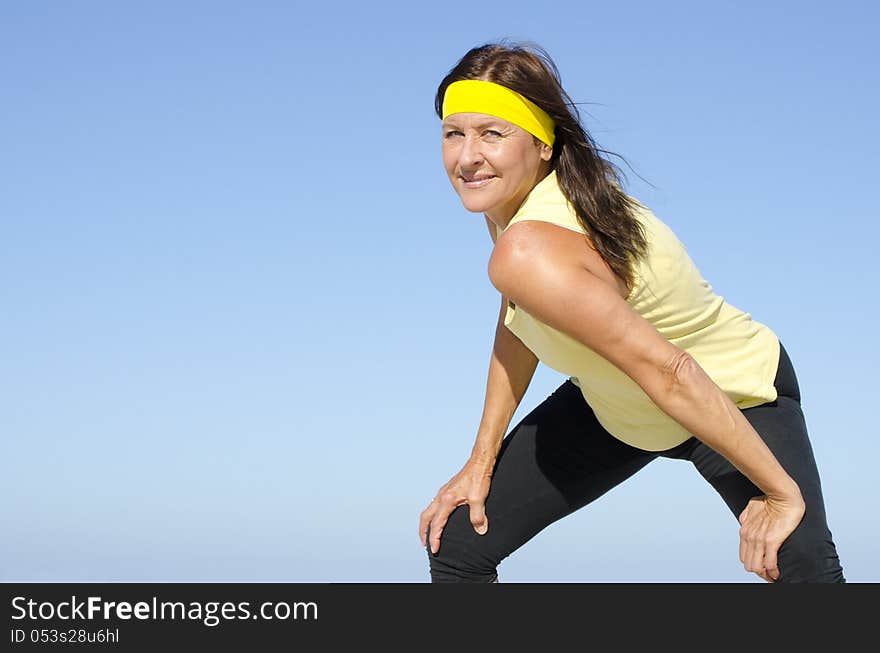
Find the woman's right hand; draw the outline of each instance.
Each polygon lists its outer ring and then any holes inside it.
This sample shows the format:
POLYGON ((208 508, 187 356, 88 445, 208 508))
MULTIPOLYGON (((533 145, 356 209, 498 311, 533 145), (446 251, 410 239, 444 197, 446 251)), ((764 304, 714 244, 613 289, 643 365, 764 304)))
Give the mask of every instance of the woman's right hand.
POLYGON ((494 462, 469 459, 462 469, 439 490, 436 496, 420 515, 419 535, 422 546, 426 546, 430 525, 430 550, 435 555, 439 549, 441 535, 450 514, 460 505, 468 504, 470 508, 470 520, 477 534, 484 535, 488 530, 488 521, 485 511, 485 502, 489 491, 494 462))

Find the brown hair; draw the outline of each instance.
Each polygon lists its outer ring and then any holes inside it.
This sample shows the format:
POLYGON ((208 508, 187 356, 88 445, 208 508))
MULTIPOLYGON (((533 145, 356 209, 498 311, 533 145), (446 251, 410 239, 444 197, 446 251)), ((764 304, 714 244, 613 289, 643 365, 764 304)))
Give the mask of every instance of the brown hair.
POLYGON ((575 210, 578 220, 585 230, 590 242, 615 274, 631 286, 634 280, 632 265, 647 252, 647 243, 642 226, 632 213, 638 204, 622 190, 621 172, 614 164, 600 156, 601 151, 581 123, 577 107, 562 87, 557 67, 545 50, 534 44, 519 44, 489 43, 469 50, 442 80, 435 95, 435 112, 442 118, 442 104, 446 89, 453 82, 466 79, 477 79, 494 82, 518 92, 546 111, 555 122, 555 139, 550 167, 556 171, 560 188, 575 210))

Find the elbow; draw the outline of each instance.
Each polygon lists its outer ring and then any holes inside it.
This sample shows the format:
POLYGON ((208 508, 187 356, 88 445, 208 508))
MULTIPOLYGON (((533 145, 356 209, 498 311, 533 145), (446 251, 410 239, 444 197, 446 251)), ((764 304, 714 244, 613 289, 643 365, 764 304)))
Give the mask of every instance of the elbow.
POLYGON ((704 432, 707 421, 712 424, 714 430, 727 432, 736 428, 738 410, 694 358, 685 351, 679 350, 671 354, 663 366, 660 373, 659 394, 651 397, 659 407, 694 433, 704 432))
POLYGON ((676 348, 660 368, 660 376, 662 389, 665 394, 679 394, 691 387, 701 370, 695 359, 684 350, 676 348))
POLYGON ((677 348, 659 367, 659 373, 655 367, 653 392, 648 392, 654 402, 667 412, 692 411, 697 407, 704 408, 707 403, 711 403, 715 388, 714 384, 696 360, 688 353, 677 348))

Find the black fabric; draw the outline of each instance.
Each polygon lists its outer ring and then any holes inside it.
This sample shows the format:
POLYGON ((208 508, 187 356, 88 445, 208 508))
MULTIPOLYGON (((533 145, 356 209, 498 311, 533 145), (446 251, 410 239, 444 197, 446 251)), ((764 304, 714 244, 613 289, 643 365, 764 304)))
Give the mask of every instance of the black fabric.
MULTIPOLYGON (((599 423, 577 386, 567 380, 515 426, 502 442, 485 507, 490 526, 486 535, 477 535, 470 522, 468 505, 459 506, 452 512, 442 534, 438 554, 428 552, 431 582, 496 582, 499 563, 550 524, 588 504, 659 457, 689 460, 722 497, 736 520, 751 498, 764 494, 723 457, 694 437, 667 451, 651 452, 637 449, 614 438, 599 423)), ((802 522, 782 545, 778 555, 781 582, 846 582, 827 522, 820 480, 800 402, 800 392, 795 371, 783 346, 774 384, 779 395, 776 401, 742 411, 782 465, 798 484, 807 507, 802 522)))

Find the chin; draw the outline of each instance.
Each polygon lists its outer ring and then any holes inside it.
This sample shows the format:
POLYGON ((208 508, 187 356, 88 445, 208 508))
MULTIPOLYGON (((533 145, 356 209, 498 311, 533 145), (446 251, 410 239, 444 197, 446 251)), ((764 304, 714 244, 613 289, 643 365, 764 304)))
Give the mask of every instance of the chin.
POLYGON ((484 203, 470 202, 463 202, 462 203, 464 207, 468 212, 477 213, 484 213, 490 210, 491 206, 484 203))
POLYGON ((464 196, 460 196, 462 204, 467 211, 477 213, 484 213, 492 209, 496 204, 495 202, 487 201, 484 199, 464 196))

